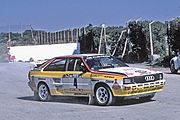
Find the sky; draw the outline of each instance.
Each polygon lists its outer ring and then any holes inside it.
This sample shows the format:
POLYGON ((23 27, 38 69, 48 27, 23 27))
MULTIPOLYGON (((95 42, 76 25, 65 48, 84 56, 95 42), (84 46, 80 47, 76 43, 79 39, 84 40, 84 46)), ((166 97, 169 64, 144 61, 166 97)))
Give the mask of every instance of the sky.
POLYGON ((163 22, 168 20, 172 20, 173 18, 180 17, 180 0, 0 0, 0 30, 3 26, 12 25, 31 25, 35 29, 41 29, 49 31, 53 31, 60 30, 69 29, 86 26, 89 24, 92 24, 98 26, 102 24, 109 26, 124 26, 128 20, 136 20, 140 18, 142 20, 158 20, 163 22))

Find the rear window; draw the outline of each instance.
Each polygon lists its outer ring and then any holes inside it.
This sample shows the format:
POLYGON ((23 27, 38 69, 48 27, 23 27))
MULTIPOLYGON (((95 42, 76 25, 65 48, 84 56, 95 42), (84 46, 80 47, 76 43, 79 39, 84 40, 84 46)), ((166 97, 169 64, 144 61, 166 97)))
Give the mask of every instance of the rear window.
POLYGON ((56 59, 48 65, 44 70, 45 71, 65 71, 65 69, 66 59, 56 59))

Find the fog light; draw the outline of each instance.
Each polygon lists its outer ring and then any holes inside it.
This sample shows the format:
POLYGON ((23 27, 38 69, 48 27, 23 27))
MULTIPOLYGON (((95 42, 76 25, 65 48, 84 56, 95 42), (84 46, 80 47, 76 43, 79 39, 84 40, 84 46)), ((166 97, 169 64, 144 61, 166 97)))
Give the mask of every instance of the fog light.
POLYGON ((162 80, 163 78, 163 74, 161 72, 159 75, 159 79, 162 80))

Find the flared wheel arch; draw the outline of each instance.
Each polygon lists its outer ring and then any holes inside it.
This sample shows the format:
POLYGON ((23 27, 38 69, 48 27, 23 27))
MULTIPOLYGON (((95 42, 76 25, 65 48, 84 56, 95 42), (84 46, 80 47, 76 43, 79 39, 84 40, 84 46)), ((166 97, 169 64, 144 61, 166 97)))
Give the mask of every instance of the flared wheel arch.
MULTIPOLYGON (((108 89, 111 94, 111 99, 110 97, 111 101, 110 99, 106 105, 113 105, 116 101, 116 97, 114 97, 114 95, 110 87, 110 86, 103 82, 98 82, 100 83, 96 83, 94 87, 94 99, 95 97, 96 91, 99 87, 103 87, 107 88, 107 91, 108 89)), ((97 101, 94 102, 97 104, 97 101)))

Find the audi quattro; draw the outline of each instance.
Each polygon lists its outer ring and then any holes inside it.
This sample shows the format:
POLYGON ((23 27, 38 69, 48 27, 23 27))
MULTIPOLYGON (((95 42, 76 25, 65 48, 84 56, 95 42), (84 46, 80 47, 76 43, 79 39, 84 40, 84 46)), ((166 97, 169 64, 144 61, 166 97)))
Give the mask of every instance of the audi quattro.
POLYGON ((51 59, 44 63, 40 66, 29 71, 28 76, 29 80, 28 84, 34 93, 34 97, 38 100, 43 101, 48 101, 52 99, 52 96, 80 96, 89 97, 89 103, 94 103, 98 105, 112 105, 115 101, 118 96, 125 99, 134 98, 150 99, 158 92, 162 91, 165 84, 165 80, 163 78, 163 73, 146 69, 134 68, 130 67, 121 61, 112 56, 108 56, 97 54, 78 54, 80 55, 75 55, 56 57, 51 59))

